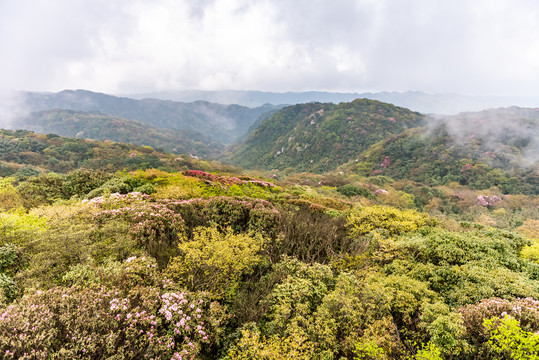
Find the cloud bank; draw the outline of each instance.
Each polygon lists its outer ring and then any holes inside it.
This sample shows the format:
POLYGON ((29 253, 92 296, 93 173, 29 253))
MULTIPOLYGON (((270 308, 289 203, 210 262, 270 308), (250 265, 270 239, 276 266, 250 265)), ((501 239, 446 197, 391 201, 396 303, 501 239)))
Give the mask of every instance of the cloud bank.
POLYGON ((532 0, 467 1, 389 0, 196 0, 116 0, 72 1, 19 0, 0 2, 0 88, 13 90, 58 91, 67 88, 80 88, 111 93, 130 93, 177 89, 256 89, 270 91, 328 90, 333 91, 394 91, 417 90, 433 93, 456 92, 473 95, 539 95, 539 3, 532 0))

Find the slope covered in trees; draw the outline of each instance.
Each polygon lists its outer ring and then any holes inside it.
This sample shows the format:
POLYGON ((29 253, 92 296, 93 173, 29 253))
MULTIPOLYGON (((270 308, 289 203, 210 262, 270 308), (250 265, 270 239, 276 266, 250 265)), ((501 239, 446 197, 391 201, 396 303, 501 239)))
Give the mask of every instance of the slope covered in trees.
POLYGON ((115 142, 107 140, 101 141, 61 137, 54 134, 45 135, 26 130, 0 130, 0 176, 14 176, 18 178, 23 178, 43 172, 66 173, 81 168, 95 170, 111 171, 156 168, 171 171, 189 169, 196 165, 205 169, 211 169, 211 164, 186 155, 181 156, 159 152, 147 146, 138 146, 115 142))
POLYGON ((200 101, 188 103, 150 99, 137 100, 123 97, 119 97, 82 90, 65 90, 58 93, 25 93, 23 97, 24 108, 32 111, 61 109, 90 112, 99 112, 103 114, 141 121, 155 128, 172 129, 194 131, 205 135, 224 144, 229 144, 245 134, 250 125, 265 113, 280 107, 269 105, 252 108, 236 105, 223 105, 200 101))
POLYGON ((290 167, 295 171, 305 171, 322 172, 330 170, 356 157, 369 146, 392 135, 396 135, 409 128, 419 126, 424 118, 421 114, 381 102, 364 99, 359 99, 349 103, 333 104, 312 103, 291 106, 281 110, 261 123, 246 141, 232 149, 230 160, 233 164, 249 168, 277 169, 282 170, 290 167))
POLYGON ((496 185, 503 193, 521 193, 538 194, 539 187, 539 109, 506 108, 473 113, 465 113, 452 117, 430 119, 429 126, 408 131, 399 135, 390 137, 372 146, 354 161, 340 168, 344 172, 365 175, 385 175, 398 179, 406 179, 434 185, 446 184, 453 181, 477 189, 487 189, 496 185))
POLYGON ((214 157, 224 149, 223 145, 219 141, 214 140, 195 131, 168 129, 158 129, 140 121, 100 114, 68 110, 49 110, 34 112, 17 121, 17 129, 27 129, 46 134, 50 133, 68 137, 86 138, 97 140, 107 140, 135 144, 143 146, 148 146, 168 152, 179 154, 192 154, 204 157, 214 157))
MULTIPOLYGON (((3 173, 0 178, 0 355, 7 359, 314 359, 502 359, 539 357, 539 196, 531 194, 504 194, 498 186, 471 188, 469 183, 416 181, 389 176, 396 161, 387 161, 382 174, 345 171, 341 173, 295 173, 280 181, 219 164, 120 143, 65 138, 26 131, 0 131, 0 156, 3 173)), ((364 153, 364 161, 389 142, 379 142, 364 153)), ((324 104, 311 104, 309 109, 318 113, 324 104)))

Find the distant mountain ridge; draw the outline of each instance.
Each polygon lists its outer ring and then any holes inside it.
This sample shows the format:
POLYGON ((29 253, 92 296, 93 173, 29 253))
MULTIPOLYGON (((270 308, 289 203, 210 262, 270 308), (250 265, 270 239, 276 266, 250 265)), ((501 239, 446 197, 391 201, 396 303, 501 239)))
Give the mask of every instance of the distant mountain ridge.
POLYGON ((266 113, 276 110, 278 106, 269 105, 253 108, 237 105, 223 105, 200 101, 189 103, 153 99, 139 100, 115 96, 83 90, 66 90, 56 93, 36 93, 28 92, 23 94, 24 106, 30 111, 34 111, 60 109, 89 112, 99 112, 103 114, 141 121, 156 128, 195 131, 220 142, 224 144, 228 144, 245 135, 251 124, 266 113))
POLYGON ((134 144, 144 146, 150 146, 155 149, 176 154, 192 154, 204 157, 214 157, 224 149, 221 143, 197 132, 189 130, 163 129, 158 129, 139 121, 108 115, 70 110, 45 110, 30 113, 17 121, 17 128, 30 130, 40 133, 47 134, 51 133, 67 137, 100 140, 107 140, 134 144))
POLYGON ((514 106, 527 107, 539 107, 539 97, 499 96, 470 96, 458 94, 430 94, 418 91, 394 92, 372 92, 356 93, 316 91, 296 92, 273 92, 229 90, 217 91, 184 90, 180 91, 166 91, 125 95, 135 99, 146 99, 150 98, 188 102, 200 100, 223 104, 237 104, 252 107, 260 106, 264 104, 296 104, 312 102, 330 102, 334 103, 349 102, 359 98, 364 98, 386 102, 426 114, 443 114, 450 115, 468 111, 480 111, 485 109, 514 106))

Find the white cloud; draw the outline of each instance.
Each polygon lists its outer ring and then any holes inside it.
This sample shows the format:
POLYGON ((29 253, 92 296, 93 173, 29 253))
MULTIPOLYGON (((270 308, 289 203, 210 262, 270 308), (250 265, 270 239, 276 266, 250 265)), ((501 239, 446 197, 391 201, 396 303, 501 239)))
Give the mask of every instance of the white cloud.
POLYGON ((57 91, 66 88, 80 88, 108 92, 129 92, 174 89, 254 89, 280 91, 299 90, 421 90, 431 92, 445 92, 515 94, 539 94, 539 3, 529 0, 466 1, 389 0, 111 0, 83 1, 79 0, 21 0, 0 2, 0 88, 57 91))

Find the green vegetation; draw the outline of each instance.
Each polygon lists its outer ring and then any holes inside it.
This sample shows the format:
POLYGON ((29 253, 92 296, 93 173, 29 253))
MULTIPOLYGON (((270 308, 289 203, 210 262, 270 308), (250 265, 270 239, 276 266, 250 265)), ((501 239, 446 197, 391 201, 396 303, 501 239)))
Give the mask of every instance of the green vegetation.
POLYGON ((233 163, 243 167, 285 170, 289 167, 298 172, 303 171, 322 172, 327 171, 356 158, 371 145, 392 135, 396 135, 409 128, 420 126, 424 117, 418 113, 374 100, 359 99, 350 103, 332 104, 314 103, 290 106, 281 110, 261 123, 246 141, 233 149, 230 159, 233 163))
MULTIPOLYGON (((407 139, 423 140, 414 129, 368 147, 355 171, 320 173, 295 172, 288 175, 245 171, 225 165, 169 154, 159 154, 150 148, 41 135, 26 131, 1 131, 0 146, 3 172, 0 182, 0 357, 8 359, 321 359, 537 359, 539 327, 539 196, 532 190, 533 179, 518 175, 510 190, 486 182, 480 185, 451 177, 430 181, 400 176, 396 169, 405 169, 404 156, 388 155, 382 150, 394 141, 402 141, 404 152, 407 139), (371 157, 384 164, 382 173, 364 172, 371 157), (145 162, 124 162, 140 156, 145 162)), ((307 104, 306 117, 342 111, 349 105, 307 104)), ((379 103, 357 101, 356 105, 378 107, 379 103)), ((511 172, 501 165, 492 163, 492 170, 511 172)), ((279 126, 297 126, 283 121, 279 126)), ((418 160, 410 158, 411 169, 418 160)), ((290 107, 284 113, 302 108, 290 107)))
MULTIPOLYGON (((115 119, 125 123, 125 119, 136 120, 156 129, 171 129, 184 131, 195 139, 209 138, 221 144, 229 144, 241 137, 246 135, 250 126, 267 113, 280 108, 280 106, 268 105, 253 108, 237 105, 225 105, 201 101, 186 103, 153 99, 136 100, 131 98, 119 97, 82 90, 65 90, 58 93, 24 93, 24 107, 33 111, 46 111, 60 109, 82 112, 94 112, 121 119, 115 119)), ((60 117, 69 118, 68 112, 59 112, 60 117)), ((131 123, 131 127, 140 127, 135 123, 131 123)), ((78 126, 71 121, 70 126, 78 126)), ((47 117, 47 111, 43 114, 47 117)), ((53 112, 53 117, 57 117, 53 112)))
POLYGON ((213 157, 223 150, 223 145, 219 142, 194 131, 171 129, 158 129, 140 121, 105 115, 98 113, 79 112, 70 110, 49 110, 32 113, 20 121, 18 127, 35 131, 39 133, 53 133, 61 136, 130 143, 138 145, 145 145, 171 153, 180 154, 187 154, 191 153, 203 157, 213 157))

